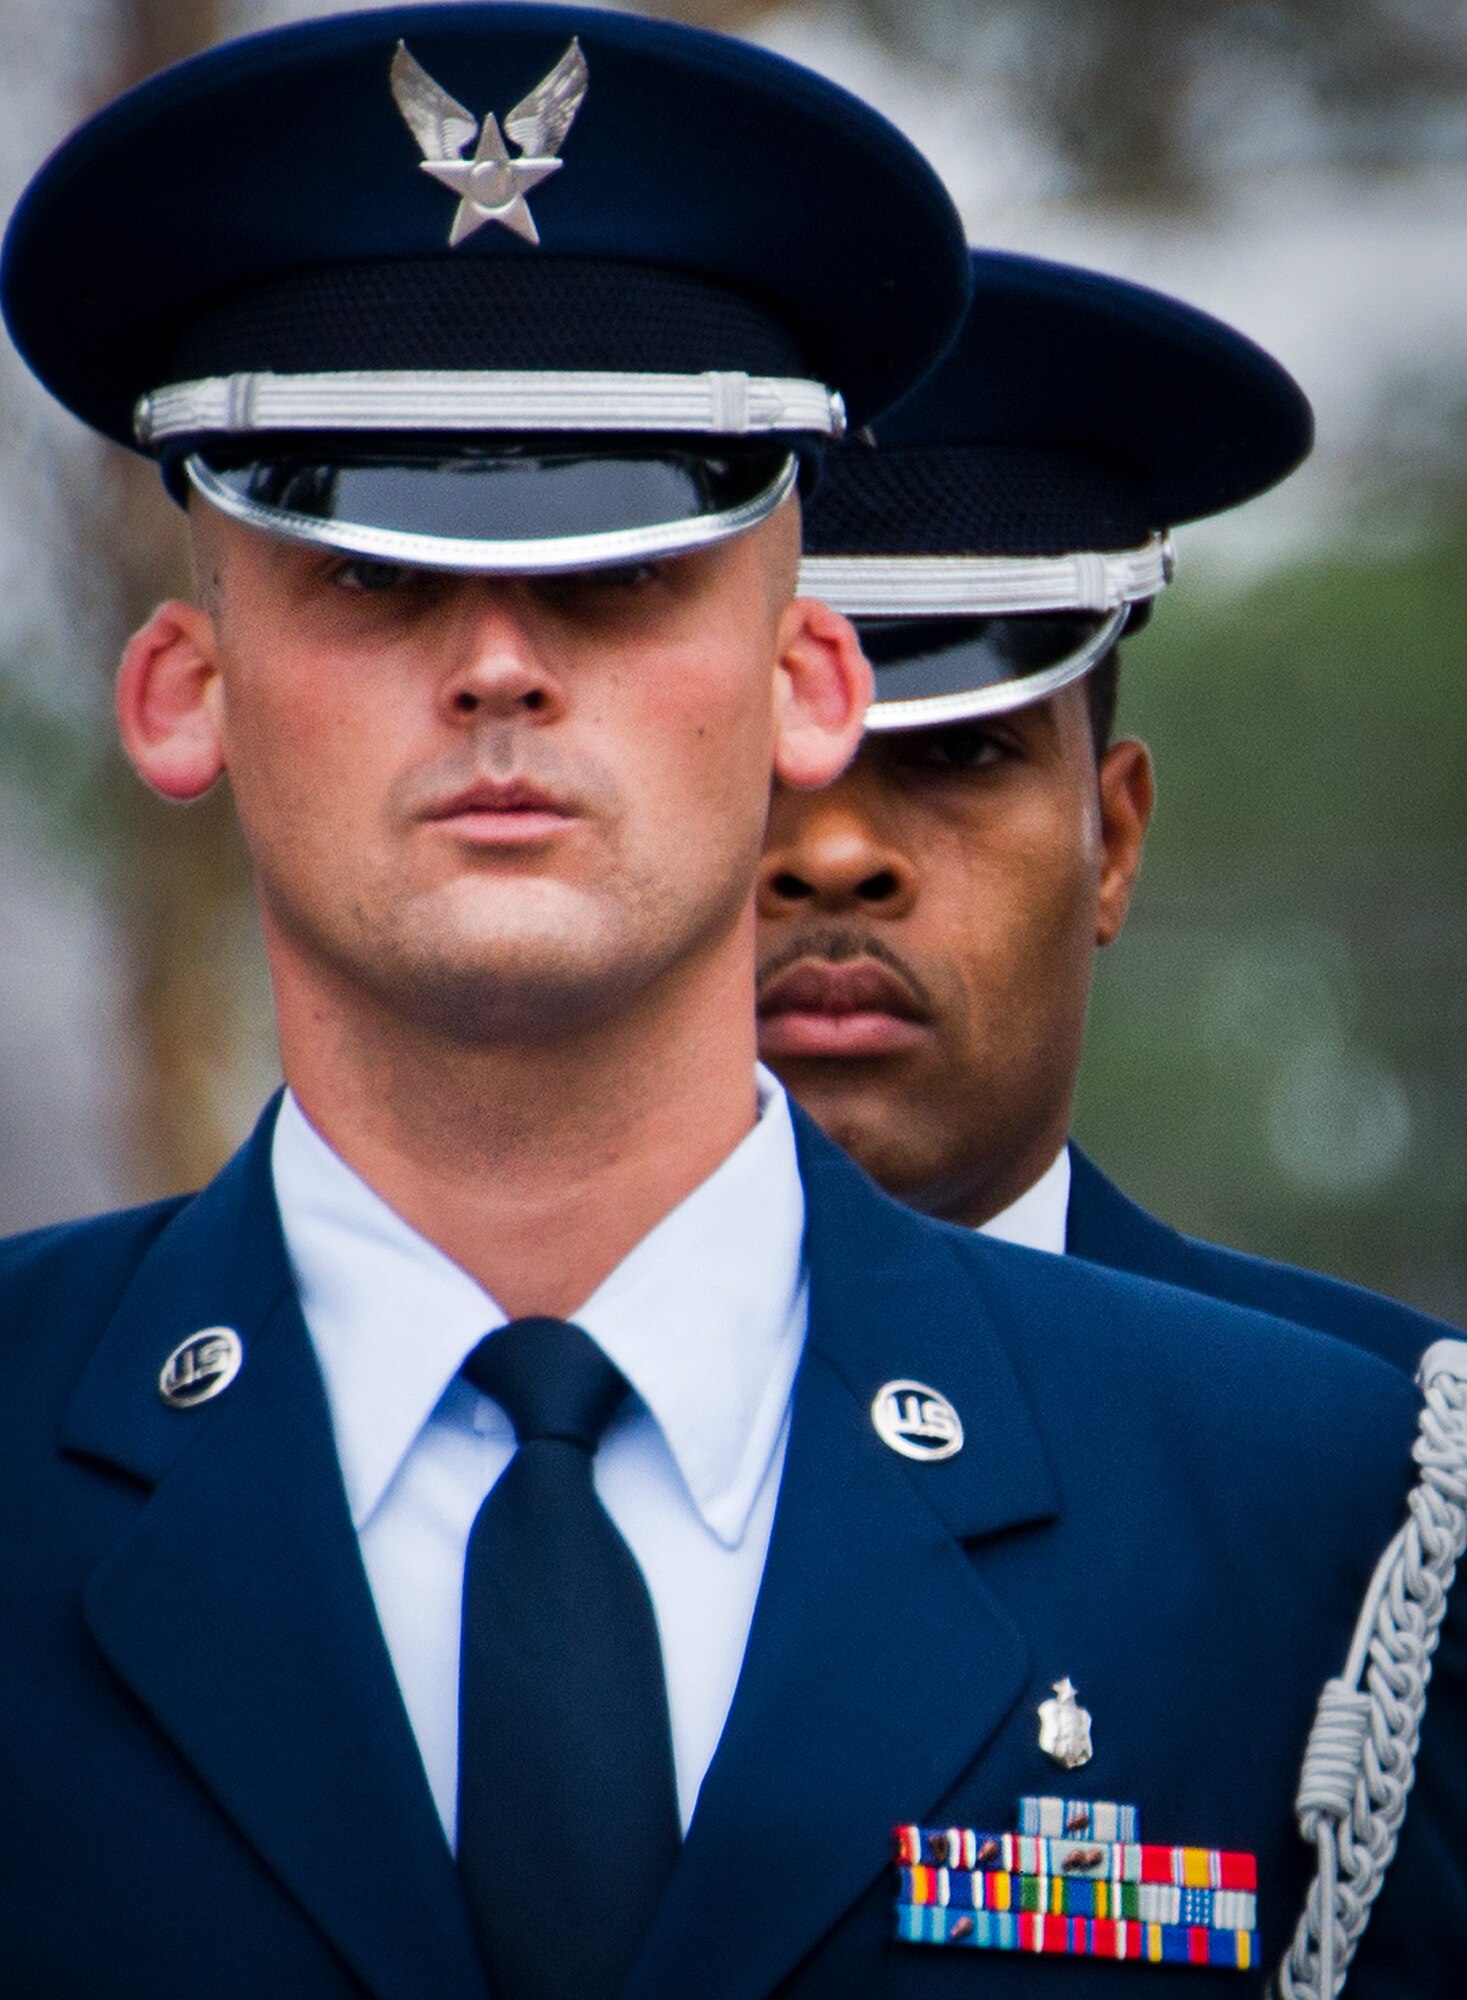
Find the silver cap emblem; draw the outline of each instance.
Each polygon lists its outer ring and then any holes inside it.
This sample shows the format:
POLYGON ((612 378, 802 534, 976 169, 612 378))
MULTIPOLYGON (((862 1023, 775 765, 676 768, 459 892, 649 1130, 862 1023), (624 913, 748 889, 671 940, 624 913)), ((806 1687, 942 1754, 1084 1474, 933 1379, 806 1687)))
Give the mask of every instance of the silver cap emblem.
POLYGON ((914 1380, 902 1379, 886 1382, 877 1392, 870 1407, 873 1425, 885 1445, 902 1455, 919 1461, 937 1461, 953 1457, 963 1448, 964 1436, 959 1414, 945 1396, 928 1385, 914 1380))
POLYGON ((503 225, 534 246, 540 239, 524 195, 560 169, 559 150, 587 93, 588 71, 578 40, 574 37, 559 61, 540 83, 505 116, 504 131, 520 150, 511 157, 494 114, 487 113, 481 127, 473 115, 437 84, 400 41, 389 71, 393 98, 424 154, 420 167, 460 197, 448 240, 453 248, 490 221, 503 225), (473 156, 463 157, 472 144, 473 156))
POLYGON ((235 1379, 243 1363, 243 1346, 237 1333, 231 1328, 220 1326, 201 1330, 175 1348, 163 1366, 158 1379, 159 1392, 164 1402, 173 1409, 190 1409, 222 1393, 235 1379))
POLYGON ((1067 1770, 1079 1768, 1089 1762, 1093 1754, 1091 1736, 1092 1715, 1078 1701, 1076 1688, 1067 1676, 1053 1685, 1055 1697, 1042 1702, 1038 1707, 1040 1749, 1067 1770))

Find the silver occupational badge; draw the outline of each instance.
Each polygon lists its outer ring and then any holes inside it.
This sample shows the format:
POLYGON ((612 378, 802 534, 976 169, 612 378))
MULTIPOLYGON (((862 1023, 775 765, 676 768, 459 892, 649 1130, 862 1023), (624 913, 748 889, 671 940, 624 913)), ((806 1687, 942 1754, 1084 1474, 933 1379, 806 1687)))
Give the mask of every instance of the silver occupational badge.
POLYGON ((915 1460, 934 1461, 950 1458, 963 1449, 964 1433, 958 1413, 946 1397, 928 1385, 914 1380, 900 1379, 885 1383, 877 1392, 870 1407, 873 1424, 882 1441, 899 1454, 915 1460))
POLYGON ((243 1346, 237 1333, 232 1328, 221 1326, 202 1329, 174 1349, 163 1366, 158 1379, 159 1394, 170 1408, 190 1409, 222 1393, 235 1379, 243 1363, 243 1346))
POLYGON ((533 245, 540 237, 524 196, 563 166, 558 152, 586 95, 589 73, 577 39, 573 39, 555 67, 505 118, 504 131, 521 151, 511 158, 494 113, 487 113, 481 128, 474 115, 442 89, 399 41, 390 72, 393 98, 424 154, 420 168, 461 197, 447 241, 454 248, 489 221, 502 224, 533 245), (471 158, 463 154, 478 140, 471 158))
POLYGON ((1092 1715, 1078 1701, 1076 1688, 1067 1676, 1054 1685, 1054 1697, 1041 1703, 1038 1710, 1040 1724, 1039 1745, 1042 1751, 1066 1769, 1075 1769, 1089 1762, 1093 1754, 1091 1736, 1092 1715))

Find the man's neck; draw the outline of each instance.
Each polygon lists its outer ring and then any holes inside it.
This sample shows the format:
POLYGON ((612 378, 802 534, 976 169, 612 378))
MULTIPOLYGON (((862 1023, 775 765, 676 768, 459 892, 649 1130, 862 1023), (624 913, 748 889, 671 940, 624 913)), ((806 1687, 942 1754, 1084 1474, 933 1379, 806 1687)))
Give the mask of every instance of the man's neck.
POLYGON ((387 1026, 356 1009, 327 1035, 314 1009, 307 1034, 301 1008, 279 1006, 282 1055, 287 1080, 310 1123, 392 1208, 477 1280, 512 1317, 528 1313, 571 1315, 648 1232, 716 1169, 753 1127, 757 1113, 752 963, 740 974, 735 963, 660 1004, 655 999, 578 1036, 476 1047, 387 1026))
POLYGON ((1003 1241, 1062 1255, 1066 1247, 1068 1204, 1071 1179, 1069 1150, 1065 1145, 1043 1174, 1005 1207, 982 1223, 980 1232, 1003 1241))
POLYGON ((1022 1200, 1055 1169, 1055 1163, 1068 1147, 1071 1099, 1066 1096, 1041 1124, 1029 1124, 1023 1143, 1004 1153, 996 1164, 987 1156, 973 1164, 983 1168, 981 1178, 964 1179, 954 1175, 945 1189, 936 1189, 920 1204, 925 1212, 959 1226, 982 1231, 1022 1200))

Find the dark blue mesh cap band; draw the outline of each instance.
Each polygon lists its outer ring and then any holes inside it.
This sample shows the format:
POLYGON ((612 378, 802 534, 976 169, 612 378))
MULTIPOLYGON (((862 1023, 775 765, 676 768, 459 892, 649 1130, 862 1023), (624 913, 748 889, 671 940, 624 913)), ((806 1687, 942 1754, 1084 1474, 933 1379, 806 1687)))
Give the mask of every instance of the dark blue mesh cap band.
POLYGON ((1150 521, 1138 481, 1123 468, 1091 455, 1002 445, 871 446, 856 440, 830 451, 806 515, 805 548, 807 555, 1059 555, 1082 549, 1105 552, 1135 547, 1161 524, 1150 521))
POLYGON ((174 343, 170 377, 175 380, 257 371, 429 369, 643 370, 678 374, 727 369, 778 376, 803 376, 811 372, 794 336, 752 298, 692 275, 604 260, 550 257, 496 260, 445 257, 337 265, 290 273, 249 287, 199 312, 174 343))

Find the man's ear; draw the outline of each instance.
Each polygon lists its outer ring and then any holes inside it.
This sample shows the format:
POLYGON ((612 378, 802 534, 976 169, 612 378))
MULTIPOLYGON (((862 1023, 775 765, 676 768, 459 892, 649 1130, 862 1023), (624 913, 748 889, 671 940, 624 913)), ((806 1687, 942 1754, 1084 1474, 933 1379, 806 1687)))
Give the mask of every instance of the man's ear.
POLYGON ((815 789, 834 781, 854 756, 874 690, 872 673, 851 622, 816 599, 796 597, 782 611, 777 640, 774 774, 785 784, 798 789, 815 789))
POLYGON ((1101 947, 1112 943, 1123 927, 1141 863, 1144 842, 1154 804, 1155 790, 1153 768, 1147 747, 1137 739, 1123 739, 1109 747, 1099 765, 1102 852, 1097 911, 1096 941, 1101 947))
POLYGON ((123 654, 116 685, 116 715, 124 750, 143 780, 164 797, 184 803, 200 797, 224 771, 216 642, 213 623, 203 611, 182 601, 165 602, 132 638, 123 654))

